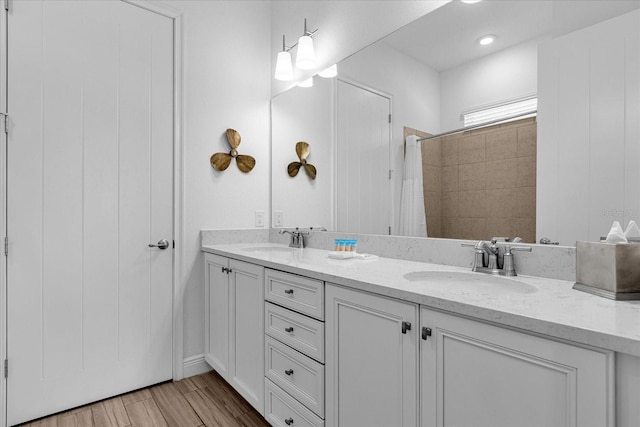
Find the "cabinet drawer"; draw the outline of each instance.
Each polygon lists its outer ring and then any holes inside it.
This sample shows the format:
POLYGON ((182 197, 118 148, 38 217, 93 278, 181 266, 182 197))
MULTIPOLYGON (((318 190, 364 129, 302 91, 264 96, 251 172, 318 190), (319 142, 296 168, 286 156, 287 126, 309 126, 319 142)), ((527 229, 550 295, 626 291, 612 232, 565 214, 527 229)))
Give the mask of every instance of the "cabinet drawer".
POLYGON ((265 378, 265 418, 272 426, 283 427, 293 426, 298 427, 324 427, 324 421, 306 408, 269 380, 265 378))
POLYGON ((265 340, 265 376, 320 417, 324 417, 324 366, 304 355, 272 338, 267 336, 265 340))
POLYGON ((277 339, 293 348, 318 361, 324 362, 324 323, 273 304, 266 301, 265 306, 265 333, 270 336, 277 339))
POLYGON ((322 281, 310 279, 292 274, 271 270, 266 270, 265 281, 265 299, 318 319, 324 320, 324 285, 322 281))

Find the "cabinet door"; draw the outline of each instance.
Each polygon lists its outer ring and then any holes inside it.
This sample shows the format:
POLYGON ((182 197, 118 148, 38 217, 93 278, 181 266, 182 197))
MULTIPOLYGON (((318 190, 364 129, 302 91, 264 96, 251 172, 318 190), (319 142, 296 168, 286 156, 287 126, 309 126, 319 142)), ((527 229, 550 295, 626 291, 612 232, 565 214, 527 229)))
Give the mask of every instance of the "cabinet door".
POLYGON ((224 378, 228 380, 229 342, 229 296, 228 275, 226 271, 228 264, 228 258, 206 253, 205 258, 205 360, 224 378))
POLYGON ((361 426, 416 426, 418 422, 418 341, 417 326, 418 309, 417 305, 327 284, 326 289, 326 426, 356 427, 361 426), (403 322, 410 323, 411 329, 406 325, 403 332, 403 322))
POLYGON ((421 342, 421 423, 423 427, 444 426, 508 427, 601 426, 613 426, 613 353, 602 350, 589 349, 531 335, 443 313, 420 308, 421 327, 431 328, 431 335, 421 342))
POLYGON ((259 413, 264 414, 264 404, 263 400, 264 388, 264 267, 235 260, 229 260, 229 305, 230 309, 229 342, 231 371, 228 381, 259 413))

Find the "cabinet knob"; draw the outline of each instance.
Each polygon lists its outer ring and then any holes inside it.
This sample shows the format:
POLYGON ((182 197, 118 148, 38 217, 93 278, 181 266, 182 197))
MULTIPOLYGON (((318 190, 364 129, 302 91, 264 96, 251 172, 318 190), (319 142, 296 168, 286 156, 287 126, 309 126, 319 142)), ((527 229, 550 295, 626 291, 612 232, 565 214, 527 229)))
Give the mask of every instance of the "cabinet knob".
POLYGON ((289 369, 285 371, 285 374, 290 376, 291 374, 292 376, 294 371, 291 369, 289 369))
POLYGON ((285 330, 286 332, 290 333, 294 331, 294 328, 292 327, 286 327, 285 330))
POLYGON ((409 322, 403 321, 402 324, 402 333, 405 334, 409 331, 411 330, 411 323, 409 322))
POLYGON ((426 327, 422 327, 422 331, 421 336, 423 340, 427 340, 428 338, 428 337, 432 336, 432 332, 431 328, 426 327))
POLYGON ((292 418, 287 418, 286 420, 285 418, 285 423, 288 425, 292 425, 294 422, 292 418))
POLYGON ((286 293, 284 294, 292 295, 294 291, 292 290, 294 289, 288 289, 284 291, 286 293))

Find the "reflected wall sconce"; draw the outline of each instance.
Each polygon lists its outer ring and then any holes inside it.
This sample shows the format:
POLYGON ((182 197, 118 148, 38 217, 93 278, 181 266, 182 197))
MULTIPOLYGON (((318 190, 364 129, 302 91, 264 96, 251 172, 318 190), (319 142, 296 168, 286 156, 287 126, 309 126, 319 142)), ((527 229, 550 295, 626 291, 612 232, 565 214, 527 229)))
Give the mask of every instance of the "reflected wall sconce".
POLYGON ((313 86, 313 77, 311 77, 299 83, 297 86, 304 88, 308 88, 313 86))
POLYGON ((333 65, 323 70, 318 73, 319 76, 325 78, 332 78, 337 76, 337 64, 333 64, 333 65))
POLYGON ((288 81, 293 79, 293 69, 290 51, 297 46, 298 48, 296 59, 296 67, 302 70, 308 70, 316 67, 315 51, 313 41, 313 37, 318 30, 308 31, 306 17, 304 20, 304 30, 303 35, 299 38, 297 43, 291 46, 286 46, 284 34, 283 36, 283 46, 282 51, 278 53, 275 74, 275 79, 283 81, 288 81))

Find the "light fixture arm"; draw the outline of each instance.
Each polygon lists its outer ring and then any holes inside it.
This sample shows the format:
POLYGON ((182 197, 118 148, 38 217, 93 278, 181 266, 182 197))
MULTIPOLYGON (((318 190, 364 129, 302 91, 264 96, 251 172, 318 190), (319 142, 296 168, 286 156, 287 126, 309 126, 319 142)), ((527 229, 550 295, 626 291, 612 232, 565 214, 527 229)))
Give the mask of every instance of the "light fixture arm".
POLYGON ((285 43, 285 36, 283 33, 282 42, 282 51, 284 52, 288 52, 298 45, 297 41, 294 45, 290 46, 287 46, 285 43))
MULTIPOLYGON (((308 31, 307 28, 307 21, 305 17, 304 22, 304 31, 303 36, 306 36, 313 37, 315 34, 320 29, 316 29, 313 31, 308 31)), ((298 42, 288 47, 285 43, 285 36, 283 33, 282 51, 287 52, 298 46, 298 42)))
POLYGON ((304 31, 303 35, 313 37, 318 30, 318 29, 315 30, 310 32, 310 31, 307 30, 307 20, 308 19, 304 18, 304 31))

